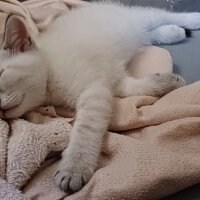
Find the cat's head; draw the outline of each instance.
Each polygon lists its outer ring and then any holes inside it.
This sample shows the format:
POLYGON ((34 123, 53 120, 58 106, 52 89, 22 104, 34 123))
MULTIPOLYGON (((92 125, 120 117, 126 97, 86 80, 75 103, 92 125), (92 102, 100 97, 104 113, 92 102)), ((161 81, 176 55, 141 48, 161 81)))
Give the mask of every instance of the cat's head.
POLYGON ((26 112, 37 106, 42 104, 45 100, 46 93, 47 75, 47 66, 45 61, 42 57, 40 53, 30 35, 22 18, 13 15, 9 17, 6 24, 4 40, 2 47, 0 51, 0 99, 1 101, 0 108, 7 111, 5 113, 8 118, 18 117, 22 115, 26 112))

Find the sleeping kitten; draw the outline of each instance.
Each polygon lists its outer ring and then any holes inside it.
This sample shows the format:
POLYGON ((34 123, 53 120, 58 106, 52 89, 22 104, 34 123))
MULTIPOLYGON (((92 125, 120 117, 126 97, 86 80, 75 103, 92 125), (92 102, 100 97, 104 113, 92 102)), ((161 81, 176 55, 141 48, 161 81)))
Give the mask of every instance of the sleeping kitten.
POLYGON ((131 59, 139 50, 145 44, 160 43, 169 44, 181 41, 187 37, 184 28, 191 29, 200 29, 200 13, 173 13, 162 10, 151 8, 131 7, 133 8, 125 7, 119 4, 103 3, 93 3, 76 10, 72 10, 68 15, 59 17, 50 27, 48 31, 42 34, 37 38, 31 38, 24 22, 22 18, 15 16, 10 16, 7 22, 5 38, 3 48, 0 53, 0 87, 1 109, 5 110, 5 118, 14 118, 22 116, 24 113, 42 104, 51 104, 57 106, 70 106, 76 109, 76 119, 70 137, 70 142, 68 148, 64 151, 62 160, 55 174, 55 181, 60 188, 65 191, 69 190, 76 191, 80 190, 84 184, 88 182, 96 169, 102 141, 103 137, 106 132, 112 113, 112 106, 113 96, 126 97, 133 95, 142 95, 161 96, 185 84, 184 80, 179 76, 172 74, 161 74, 153 75, 140 79, 136 79, 129 76, 125 68, 131 59))

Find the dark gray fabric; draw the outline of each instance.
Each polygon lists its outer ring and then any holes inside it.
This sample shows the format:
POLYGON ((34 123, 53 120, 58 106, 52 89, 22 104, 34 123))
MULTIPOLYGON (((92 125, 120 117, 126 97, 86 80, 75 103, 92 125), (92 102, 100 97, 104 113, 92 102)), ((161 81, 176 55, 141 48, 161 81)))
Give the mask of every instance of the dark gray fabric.
POLYGON ((173 5, 173 10, 178 11, 200 11, 200 0, 183 0, 179 1, 179 0, 173 5))
POLYGON ((144 6, 148 5, 153 7, 164 8, 171 10, 173 6, 173 2, 172 4, 171 0, 167 1, 168 0, 119 0, 120 2, 125 4, 128 5, 133 5, 144 6))
MULTIPOLYGON (((112 0, 115 1, 119 1, 124 4, 133 6, 131 5, 146 6, 150 6, 154 7, 163 8, 170 10, 195 10, 198 5, 200 5, 200 0, 112 0)), ((97 1, 95 0, 87 0, 90 1, 97 1)))
POLYGON ((194 186, 178 193, 169 197, 162 199, 163 200, 200 200, 200 185, 195 185, 197 186, 194 186))

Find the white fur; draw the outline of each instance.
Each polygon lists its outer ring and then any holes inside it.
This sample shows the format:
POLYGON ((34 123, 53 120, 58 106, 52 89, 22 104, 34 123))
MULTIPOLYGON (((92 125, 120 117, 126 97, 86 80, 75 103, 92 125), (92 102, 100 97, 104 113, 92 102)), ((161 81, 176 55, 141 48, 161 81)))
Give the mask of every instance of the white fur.
POLYGON ((156 28, 149 32, 150 39, 152 36, 152 39, 150 40, 152 44, 168 44, 177 43, 182 41, 186 38, 186 34, 184 28, 182 28, 176 25, 163 25, 156 28))
MULTIPOLYGON (((161 96, 170 91, 184 85, 184 80, 180 77, 173 74, 154 75, 138 80, 128 76, 125 67, 130 60, 136 55, 143 44, 158 43, 173 43, 185 39, 184 30, 180 26, 193 29, 200 28, 200 14, 173 13, 153 8, 130 8, 119 5, 107 3, 93 3, 79 9, 71 11, 68 15, 61 17, 54 22, 47 32, 43 34, 38 38, 32 38, 33 44, 28 51, 29 43, 25 45, 19 36, 17 42, 13 44, 18 50, 25 46, 26 51, 18 54, 12 55, 7 52, 2 51, 0 56, 1 60, 1 74, 0 78, 1 100, 1 108, 6 109, 5 114, 6 118, 18 117, 37 106, 44 104, 49 104, 63 106, 71 106, 77 110, 76 120, 72 130, 70 142, 68 147, 63 153, 63 157, 55 176, 56 183, 65 191, 69 189, 75 191, 80 190, 83 184, 87 183, 93 174, 97 166, 98 157, 100 152, 102 139, 107 129, 112 113, 112 102, 113 96, 118 96, 125 97, 133 95, 146 95, 161 96)), ((16 53, 16 49, 12 49, 12 42, 6 41, 4 48, 16 53)), ((11 33, 16 34, 16 30, 8 24, 8 28, 11 33)), ((20 27, 23 28, 21 23, 15 18, 13 18, 20 27)), ((23 34, 27 41, 27 35, 23 34)))

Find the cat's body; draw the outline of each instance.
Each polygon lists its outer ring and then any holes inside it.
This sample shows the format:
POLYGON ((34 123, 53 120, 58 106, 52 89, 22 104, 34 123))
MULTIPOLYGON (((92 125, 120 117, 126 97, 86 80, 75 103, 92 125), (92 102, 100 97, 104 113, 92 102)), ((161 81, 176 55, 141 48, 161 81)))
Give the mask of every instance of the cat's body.
POLYGON ((63 158, 55 175, 56 183, 64 190, 70 189, 76 191, 89 181, 97 166, 97 162, 101 147, 101 143, 108 126, 112 112, 112 102, 113 96, 127 97, 133 95, 144 95, 161 96, 172 90, 184 85, 184 80, 180 77, 173 74, 152 75, 141 79, 136 79, 129 77, 125 67, 144 44, 159 43, 172 43, 181 41, 186 38, 185 30, 179 26, 191 29, 196 29, 200 28, 200 13, 184 14, 177 14, 150 8, 129 8, 118 5, 102 3, 94 3, 73 11, 69 15, 63 16, 56 20, 50 27, 48 31, 44 33, 38 38, 32 38, 32 43, 30 42, 28 33, 21 19, 13 16, 8 20, 7 31, 7 35, 3 48, 10 51, 2 52, 1 61, 0 85, 1 93, 1 108, 6 110, 5 115, 6 118, 18 117, 37 106, 44 104, 48 104, 73 107, 77 111, 75 123, 71 133, 70 144, 63 154, 63 158), (9 52, 19 52, 12 56, 9 52))

